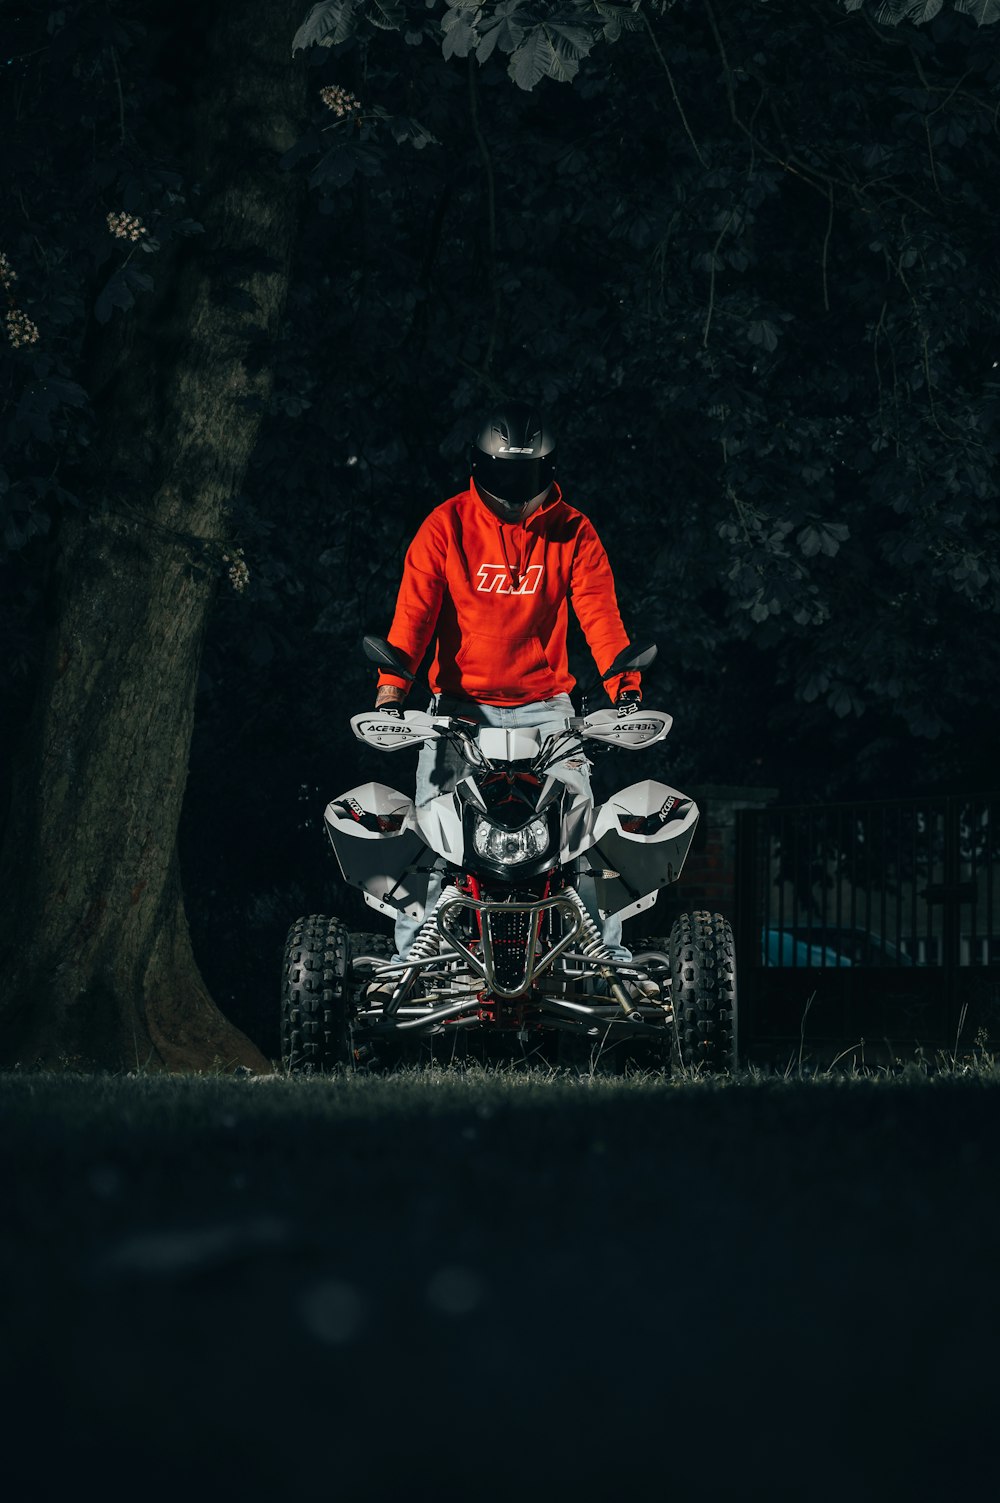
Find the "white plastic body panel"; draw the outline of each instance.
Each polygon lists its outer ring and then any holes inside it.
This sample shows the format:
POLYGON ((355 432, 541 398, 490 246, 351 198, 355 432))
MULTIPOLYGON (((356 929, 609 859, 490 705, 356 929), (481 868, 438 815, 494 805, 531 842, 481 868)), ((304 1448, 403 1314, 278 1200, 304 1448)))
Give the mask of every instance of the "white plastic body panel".
POLYGON ((418 918, 423 911, 433 857, 417 827, 412 799, 385 785, 368 782, 329 802, 325 812, 325 824, 345 881, 361 889, 367 904, 394 918, 399 911, 418 918), (393 824, 399 820, 399 829, 379 829, 379 819, 393 824))
POLYGON ((538 754, 541 742, 539 731, 533 728, 503 729, 483 726, 479 731, 478 742, 480 750, 490 762, 532 761, 538 754))
POLYGON ((464 863, 463 828, 460 803, 456 792, 442 793, 416 811, 417 826, 423 839, 432 851, 443 857, 446 861, 456 866, 464 863))
POLYGON ((591 865, 595 870, 599 908, 604 915, 617 914, 624 919, 652 905, 660 888, 677 880, 691 844, 699 816, 696 804, 679 790, 649 779, 626 788, 595 810, 592 831, 591 865))

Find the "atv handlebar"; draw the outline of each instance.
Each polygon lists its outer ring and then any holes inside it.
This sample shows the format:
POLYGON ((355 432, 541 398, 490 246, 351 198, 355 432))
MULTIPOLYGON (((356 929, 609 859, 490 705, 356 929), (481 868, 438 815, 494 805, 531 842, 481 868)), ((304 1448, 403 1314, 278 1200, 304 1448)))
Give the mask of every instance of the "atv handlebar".
MULTIPOLYGON (((629 706, 626 714, 617 709, 598 710, 589 715, 571 718, 564 727, 545 736, 531 764, 536 773, 543 772, 590 741, 602 746, 637 750, 661 741, 669 733, 673 718, 661 711, 647 710, 639 704, 629 706)), ((479 743, 480 732, 495 729, 461 717, 439 717, 422 711, 407 711, 389 716, 377 710, 351 717, 352 730, 359 740, 383 750, 396 750, 437 738, 449 739, 472 768, 489 769, 495 764, 483 751, 479 743)))

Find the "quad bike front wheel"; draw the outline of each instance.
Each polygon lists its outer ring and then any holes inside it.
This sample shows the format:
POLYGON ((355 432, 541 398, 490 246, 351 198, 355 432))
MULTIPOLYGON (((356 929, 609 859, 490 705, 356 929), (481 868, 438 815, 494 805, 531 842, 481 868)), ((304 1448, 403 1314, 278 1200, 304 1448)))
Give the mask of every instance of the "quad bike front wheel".
POLYGON ((704 1072, 717 1073, 736 1069, 738 1057, 737 994, 734 938, 730 924, 721 914, 701 910, 679 916, 672 926, 667 952, 670 960, 670 987, 674 1018, 674 1041, 670 1059, 673 1065, 700 1067, 704 1072))
POLYGON ((353 1061, 350 1031, 350 939, 346 926, 335 918, 314 915, 298 919, 290 928, 285 948, 282 978, 280 1026, 282 1063, 289 1072, 297 1074, 316 1074, 353 1061))

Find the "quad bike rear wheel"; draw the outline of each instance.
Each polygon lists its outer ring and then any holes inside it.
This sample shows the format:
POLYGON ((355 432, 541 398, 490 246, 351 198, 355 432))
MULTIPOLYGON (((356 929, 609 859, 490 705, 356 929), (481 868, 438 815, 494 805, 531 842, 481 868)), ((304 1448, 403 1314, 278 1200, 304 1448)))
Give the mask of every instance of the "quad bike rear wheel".
POLYGON ((731 926, 721 914, 700 910, 678 916, 672 927, 667 952, 670 959, 670 985, 674 1019, 671 1065, 694 1067, 713 1074, 736 1069, 738 1060, 737 995, 734 939, 731 926))
POLYGON ((313 915, 298 919, 290 928, 285 948, 282 981, 280 1025, 282 1064, 293 1074, 318 1074, 353 1061, 350 1024, 351 1013, 349 987, 351 945, 347 927, 335 918, 313 915))

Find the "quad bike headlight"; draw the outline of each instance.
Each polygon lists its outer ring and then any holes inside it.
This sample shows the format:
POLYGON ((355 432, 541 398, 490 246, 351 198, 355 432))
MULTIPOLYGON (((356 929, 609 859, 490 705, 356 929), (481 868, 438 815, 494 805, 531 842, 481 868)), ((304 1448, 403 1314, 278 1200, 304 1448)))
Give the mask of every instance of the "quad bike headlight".
POLYGON ((549 833, 547 821, 538 817, 520 829, 510 830, 499 827, 481 816, 476 821, 473 838, 474 849, 478 855, 492 862, 513 865, 536 859, 544 854, 549 844, 549 833))

